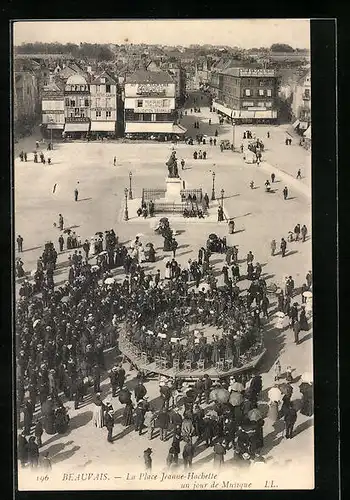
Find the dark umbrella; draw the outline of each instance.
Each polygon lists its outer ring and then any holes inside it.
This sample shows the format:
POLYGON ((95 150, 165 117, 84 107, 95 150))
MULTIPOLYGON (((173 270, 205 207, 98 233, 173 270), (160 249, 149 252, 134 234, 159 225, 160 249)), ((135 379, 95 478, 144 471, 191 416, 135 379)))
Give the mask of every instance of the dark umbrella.
POLYGON ((124 389, 120 391, 119 396, 119 401, 121 404, 125 404, 131 400, 131 395, 129 391, 125 389, 124 389))
POLYGON ((211 233, 209 236, 209 239, 217 239, 218 237, 215 233, 211 233))
POLYGON ((288 396, 288 397, 292 397, 291 396, 293 392, 293 387, 289 384, 285 383, 281 383, 283 384, 278 385, 279 390, 280 388, 281 393, 288 396))
POLYGON ((149 243, 151 242, 148 243, 144 246, 149 247, 153 247, 154 246, 153 243, 149 243))
POLYGON ((259 410, 255 408, 248 412, 248 419, 251 421, 257 421, 262 419, 262 416, 259 410))

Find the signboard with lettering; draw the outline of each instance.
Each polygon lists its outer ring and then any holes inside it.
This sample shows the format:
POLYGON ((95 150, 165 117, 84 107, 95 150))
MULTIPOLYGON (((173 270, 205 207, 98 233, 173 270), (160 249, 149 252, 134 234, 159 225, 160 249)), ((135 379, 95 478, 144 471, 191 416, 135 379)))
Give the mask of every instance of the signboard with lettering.
POLYGON ((240 72, 240 76, 243 77, 255 77, 253 76, 260 77, 273 77, 275 76, 275 72, 274 70, 262 69, 241 69, 240 72))
POLYGON ((147 83, 143 84, 138 84, 136 94, 139 95, 150 95, 148 94, 164 95, 166 92, 166 85, 162 84, 150 83, 147 83))

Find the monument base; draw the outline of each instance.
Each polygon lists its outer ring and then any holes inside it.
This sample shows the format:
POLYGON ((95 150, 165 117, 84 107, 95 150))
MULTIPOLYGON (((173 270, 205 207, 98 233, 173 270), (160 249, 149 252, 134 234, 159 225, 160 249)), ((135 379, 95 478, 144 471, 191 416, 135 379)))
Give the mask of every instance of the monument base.
POLYGON ((168 200, 179 202, 181 201, 181 194, 180 194, 182 187, 182 180, 179 178, 168 178, 170 177, 166 178, 166 190, 165 199, 168 200))

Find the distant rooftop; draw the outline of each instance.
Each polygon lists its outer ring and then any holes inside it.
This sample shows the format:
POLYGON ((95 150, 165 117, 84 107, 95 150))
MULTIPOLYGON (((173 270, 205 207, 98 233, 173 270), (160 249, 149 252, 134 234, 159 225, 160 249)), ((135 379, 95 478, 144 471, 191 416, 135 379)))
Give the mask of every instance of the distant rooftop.
POLYGON ((142 70, 139 70, 126 77, 126 83, 151 83, 160 84, 173 83, 174 81, 172 77, 168 73, 142 70))
POLYGON ((25 59, 74 59, 74 57, 70 54, 59 54, 61 53, 55 54, 43 54, 45 53, 39 54, 33 54, 15 53, 15 58, 20 59, 18 58, 25 59))

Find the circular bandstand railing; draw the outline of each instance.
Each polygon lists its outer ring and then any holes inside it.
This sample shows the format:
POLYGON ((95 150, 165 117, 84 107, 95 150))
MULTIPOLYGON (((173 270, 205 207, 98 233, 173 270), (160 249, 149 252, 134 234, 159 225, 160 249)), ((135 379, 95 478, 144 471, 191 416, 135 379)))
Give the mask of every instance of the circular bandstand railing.
POLYGON ((255 369, 265 354, 266 352, 262 334, 253 346, 248 349, 235 360, 222 358, 212 365, 206 366, 205 360, 201 359, 197 361, 193 362, 187 359, 182 362, 177 358, 170 359, 160 356, 149 357, 148 353, 133 344, 127 336, 126 330, 123 329, 120 333, 119 338, 119 349, 124 356, 138 369, 146 373, 153 373, 171 378, 197 379, 206 374, 212 378, 220 378, 248 373, 255 369))

